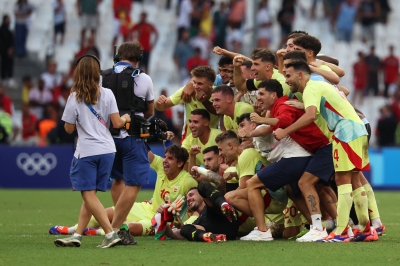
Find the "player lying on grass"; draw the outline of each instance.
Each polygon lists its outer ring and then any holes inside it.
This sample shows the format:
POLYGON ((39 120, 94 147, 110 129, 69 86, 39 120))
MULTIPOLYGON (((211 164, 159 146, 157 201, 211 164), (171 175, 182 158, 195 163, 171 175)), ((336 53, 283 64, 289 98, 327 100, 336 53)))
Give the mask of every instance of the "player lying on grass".
MULTIPOLYGON (((151 201, 139 202, 134 204, 126 219, 130 233, 135 236, 148 235, 153 233, 151 222, 152 217, 156 214, 157 210, 165 201, 167 195, 172 202, 180 195, 186 195, 187 191, 192 187, 196 187, 197 183, 188 172, 182 169, 188 158, 188 152, 183 148, 174 145, 167 148, 163 159, 149 151, 148 154, 151 167, 157 172, 157 178, 155 188, 151 201)), ((97 221, 92 217, 87 228, 83 234, 98 235, 104 234, 103 230, 98 228, 100 227, 97 221)), ((72 234, 76 231, 77 225, 71 227, 63 226, 55 226, 49 229, 49 234, 72 234)), ((112 221, 115 208, 111 207, 106 209, 109 220, 112 221)), ((185 214, 187 207, 186 203, 182 207, 181 215, 185 214)))

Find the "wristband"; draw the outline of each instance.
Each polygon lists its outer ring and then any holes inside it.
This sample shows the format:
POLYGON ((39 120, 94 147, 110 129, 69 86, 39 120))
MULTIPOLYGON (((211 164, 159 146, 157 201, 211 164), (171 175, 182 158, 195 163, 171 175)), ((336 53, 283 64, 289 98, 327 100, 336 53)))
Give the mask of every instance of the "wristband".
POLYGON ((207 175, 210 170, 204 169, 206 168, 200 168, 200 166, 197 170, 198 174, 202 175, 207 176, 207 175))

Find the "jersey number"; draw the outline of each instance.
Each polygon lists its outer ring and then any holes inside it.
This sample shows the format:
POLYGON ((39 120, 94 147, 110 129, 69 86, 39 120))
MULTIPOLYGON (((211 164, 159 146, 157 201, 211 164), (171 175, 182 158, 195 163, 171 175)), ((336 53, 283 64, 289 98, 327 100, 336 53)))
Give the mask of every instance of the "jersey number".
POLYGON ((296 217, 297 213, 297 208, 294 206, 290 206, 292 207, 287 208, 289 207, 286 207, 284 213, 284 218, 286 219, 290 219, 288 218, 293 217, 291 218, 296 217), (290 217, 289 216, 290 214, 290 217))
POLYGON ((333 157, 337 162, 339 159, 338 150, 336 149, 335 148, 333 157))

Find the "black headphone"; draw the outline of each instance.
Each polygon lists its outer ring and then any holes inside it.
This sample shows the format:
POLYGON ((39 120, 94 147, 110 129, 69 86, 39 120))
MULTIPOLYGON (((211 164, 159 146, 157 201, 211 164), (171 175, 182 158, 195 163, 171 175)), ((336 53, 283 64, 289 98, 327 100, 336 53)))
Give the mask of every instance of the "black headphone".
POLYGON ((88 57, 93 58, 98 64, 100 71, 101 69, 100 62, 98 58, 96 56, 88 54, 87 54, 85 55, 84 55, 80 57, 76 60, 75 66, 79 65, 78 64, 83 58, 88 57))
MULTIPOLYGON (((140 62, 143 58, 143 53, 139 54, 141 55, 131 58, 133 59, 137 62, 140 62)), ((113 57, 114 63, 116 63, 120 61, 120 59, 118 54, 115 54, 114 59, 113 57)))

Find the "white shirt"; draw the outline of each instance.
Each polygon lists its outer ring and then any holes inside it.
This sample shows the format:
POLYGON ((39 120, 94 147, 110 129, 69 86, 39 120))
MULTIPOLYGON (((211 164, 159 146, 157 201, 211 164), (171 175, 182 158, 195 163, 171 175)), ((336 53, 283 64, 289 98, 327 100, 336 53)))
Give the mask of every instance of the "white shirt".
POLYGON ((45 83, 45 89, 48 90, 53 90, 53 89, 61 84, 62 77, 61 74, 57 73, 51 74, 49 72, 45 72, 41 74, 41 79, 43 79, 45 83))
POLYGON ((257 12, 256 19, 258 27, 258 37, 261 38, 265 38, 272 39, 273 35, 271 26, 260 26, 263 24, 271 22, 271 19, 267 8, 262 8, 257 12))
MULTIPOLYGON (((51 91, 44 89, 41 91, 37 88, 32 88, 29 92, 29 100, 31 101, 35 101, 42 105, 47 104, 51 102, 53 97, 51 91)), ((35 115, 38 120, 40 120, 43 118, 43 114, 44 108, 41 106, 37 106, 35 107, 31 107, 31 112, 35 115)))
POLYGON ((54 24, 57 25, 62 23, 65 22, 66 12, 65 5, 60 6, 59 2, 57 1, 55 1, 54 3, 53 1, 54 18, 54 24), (57 8, 60 7, 60 9, 57 11, 54 10, 57 8))
POLYGON ((183 0, 180 6, 179 15, 177 25, 178 23, 178 28, 182 27, 187 29, 191 28, 190 27, 191 18, 190 15, 193 10, 193 8, 192 4, 190 0, 183 0))

